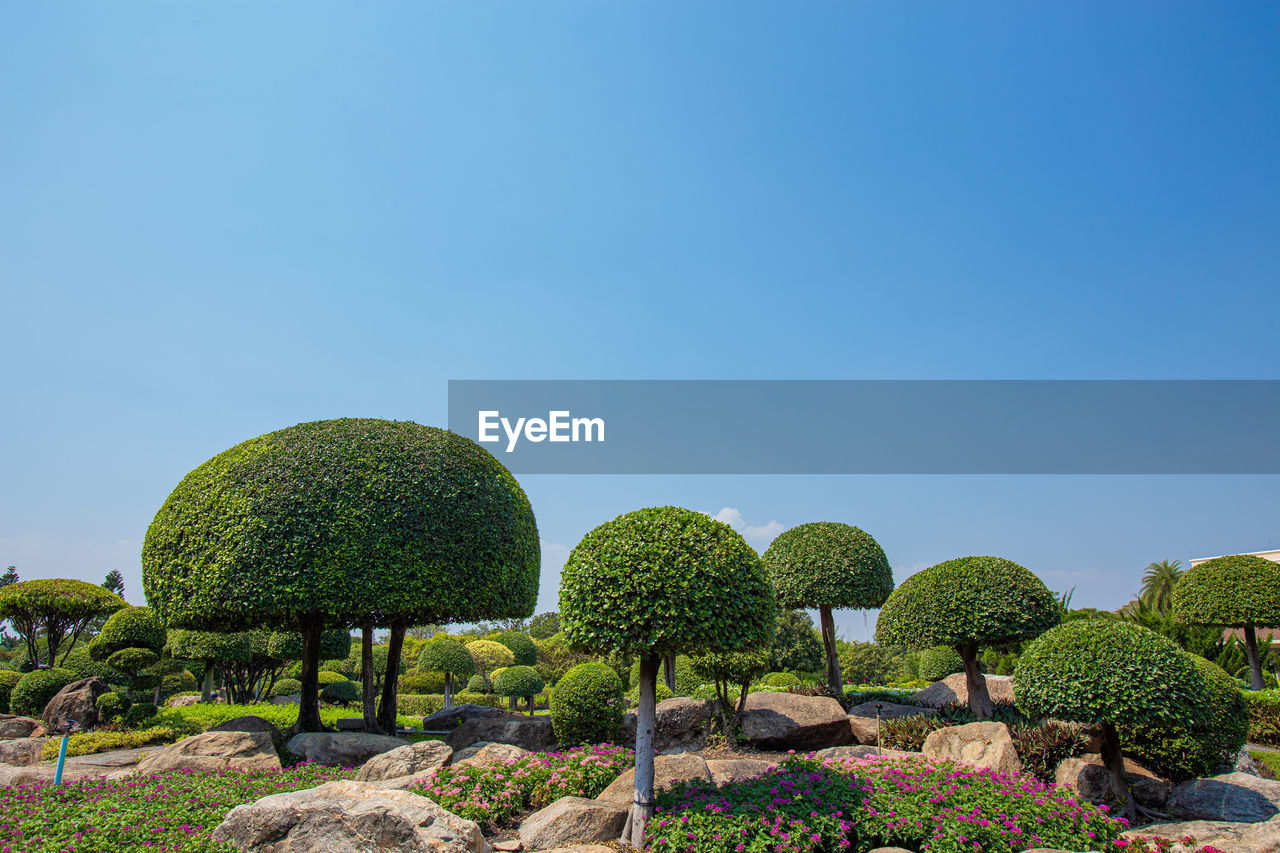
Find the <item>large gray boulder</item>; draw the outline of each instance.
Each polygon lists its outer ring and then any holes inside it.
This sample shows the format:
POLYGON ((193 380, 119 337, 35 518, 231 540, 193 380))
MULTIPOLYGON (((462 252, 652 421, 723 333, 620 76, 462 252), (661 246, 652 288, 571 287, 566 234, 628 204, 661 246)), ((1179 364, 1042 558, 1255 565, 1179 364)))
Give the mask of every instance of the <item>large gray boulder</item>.
POLYGON ((516 712, 485 705, 466 703, 439 711, 423 718, 423 729, 429 731, 448 731, 456 728, 468 719, 508 717, 519 716, 516 712))
MULTIPOLYGON (((1106 769, 1099 755, 1090 755, 1083 757, 1069 758, 1062 761, 1056 769, 1055 784, 1072 790, 1082 799, 1092 802, 1106 802, 1114 798, 1110 791, 1110 772, 1106 769)), ((1172 786, 1135 761, 1125 758, 1124 763, 1126 776, 1135 799, 1140 804, 1151 809, 1162 810, 1166 805, 1172 786)))
POLYGON ((1150 824, 1123 833, 1121 838, 1128 840, 1140 838, 1162 838, 1173 842, 1171 853, 1189 853, 1207 845, 1229 853, 1280 853, 1280 817, 1259 823, 1197 820, 1181 822, 1165 822, 1150 824), (1182 839, 1189 836, 1195 839, 1194 846, 1185 846, 1180 843, 1182 839))
POLYGON ((214 840, 231 845, 243 853, 372 853, 487 853, 491 850, 476 823, 450 813, 431 800, 408 791, 381 789, 374 783, 345 781, 329 782, 312 789, 272 795, 232 809, 213 833, 214 840))
MULTIPOLYGON (((681 697, 673 697, 657 704, 655 710, 654 750, 659 754, 675 754, 703 749, 706 736, 709 732, 714 712, 714 702, 681 697)), ((637 719, 635 712, 628 712, 623 718, 620 743, 634 749, 636 737, 637 719)))
POLYGON ((510 744, 534 752, 547 750, 555 744, 555 736, 550 717, 507 716, 490 718, 468 718, 461 725, 446 736, 445 741, 454 751, 463 749, 479 741, 510 744))
POLYGON ((92 677, 73 682, 61 689, 46 705, 42 715, 42 722, 47 733, 60 734, 67 722, 74 722, 82 729, 86 730, 98 724, 96 704, 97 698, 110 689, 102 678, 92 677))
POLYGON ((776 767, 775 763, 757 759, 742 758, 738 759, 708 760, 706 763, 713 782, 719 784, 757 779, 776 767))
MULTIPOLYGON (((940 709, 954 703, 967 704, 968 696, 965 673, 954 674, 923 689, 915 695, 915 699, 921 706, 940 709)), ((1013 676, 986 675, 987 689, 993 703, 1014 703, 1013 676)))
POLYGON ((746 742, 756 749, 775 751, 797 750, 806 751, 851 744, 854 740, 848 717, 840 703, 830 697, 802 696, 797 694, 763 692, 750 694, 745 703, 741 731, 746 742))
POLYGON ((208 729, 210 731, 266 732, 272 736, 273 740, 278 741, 283 740, 283 735, 276 726, 264 718, 253 715, 246 715, 227 720, 208 729))
POLYGON ((29 717, 4 714, 0 714, 0 739, 10 739, 35 737, 43 734, 43 726, 41 721, 29 717))
POLYGON ((1280 813, 1280 781, 1267 780, 1250 774, 1233 772, 1216 777, 1193 779, 1176 786, 1170 794, 1166 806, 1167 812, 1174 817, 1189 820, 1223 821, 1256 823, 1268 820, 1280 813))
POLYGON ((361 767, 355 778, 359 781, 372 781, 397 779, 407 776, 424 776, 430 771, 448 764, 453 753, 452 749, 440 741, 422 741, 397 748, 373 757, 361 767))
POLYGON ((936 709, 885 702, 867 702, 851 708, 848 713, 848 720, 856 742, 865 745, 875 745, 881 732, 879 724, 894 719, 911 716, 934 716, 938 713, 936 709), (877 717, 877 705, 879 712, 879 723, 877 717))
POLYGON ((45 744, 49 739, 45 737, 26 737, 0 740, 0 764, 25 767, 41 763, 42 759, 41 755, 45 744))
MULTIPOLYGON (((654 762, 654 789, 658 790, 668 787, 677 782, 697 779, 712 780, 712 774, 707 761, 698 756, 689 754, 677 754, 656 756, 654 762)), ((623 771, 595 800, 625 809, 630 807, 634 798, 635 772, 633 768, 623 771)))
POLYGON ((535 851, 553 849, 572 845, 615 841, 619 838, 628 813, 626 808, 602 801, 577 797, 564 797, 527 817, 519 828, 519 837, 524 850, 535 851))
POLYGON ((148 774, 180 769, 207 770, 238 769, 281 769, 281 764, 270 733, 264 732, 225 731, 221 732, 209 731, 183 739, 169 746, 151 751, 137 764, 137 772, 148 774))
POLYGON ((1023 767, 1007 724, 995 722, 976 722, 960 726, 951 726, 933 731, 927 737, 923 744, 922 753, 928 759, 958 762, 1008 775, 1021 774, 1023 767))
POLYGON ((308 732, 295 735, 287 742, 287 750, 309 762, 338 767, 359 767, 375 756, 405 746, 407 742, 401 739, 383 735, 358 732, 308 732))

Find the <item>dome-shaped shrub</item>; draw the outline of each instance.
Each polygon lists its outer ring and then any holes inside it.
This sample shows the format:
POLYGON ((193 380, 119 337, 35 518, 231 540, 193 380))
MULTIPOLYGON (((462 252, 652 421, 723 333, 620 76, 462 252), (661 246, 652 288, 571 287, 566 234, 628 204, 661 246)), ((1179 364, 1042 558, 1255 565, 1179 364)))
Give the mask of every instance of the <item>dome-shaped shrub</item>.
POLYGON ((109 691, 100 695, 94 704, 96 708, 100 722, 109 722, 121 716, 125 711, 125 702, 120 693, 109 691))
POLYGON ((544 689, 543 681, 535 669, 529 666, 521 665, 513 665, 494 672, 492 679, 493 687, 497 694, 517 698, 535 696, 544 689))
POLYGON ((330 704, 340 704, 345 706, 360 699, 361 695, 356 683, 350 681, 342 680, 324 686, 320 693, 321 700, 330 704))
POLYGON ((301 690, 301 682, 295 679, 285 678, 276 681, 272 689, 270 694, 272 698, 283 696, 291 696, 300 694, 301 690))
POLYGON ((445 688, 445 674, 438 672, 429 672, 418 669, 413 669, 400 676, 399 682, 398 693, 402 695, 413 695, 436 694, 442 693, 445 688))
POLYGON ((166 632, 150 607, 127 607, 116 612, 105 622, 101 631, 91 644, 90 653, 95 660, 106 661, 115 653, 128 648, 136 648, 150 650, 158 656, 166 642, 166 632))
POLYGON ((157 706, 149 701, 133 702, 125 713, 124 720, 125 725, 131 728, 139 728, 151 723, 157 712, 157 706))
POLYGON ((40 718, 48 702, 64 687, 77 680, 76 674, 70 670, 56 669, 37 670, 24 674, 12 689, 10 697, 11 712, 16 715, 40 718))
POLYGON ((159 657, 154 651, 144 648, 131 647, 118 650, 109 656, 105 661, 109 666, 130 675, 134 675, 140 671, 152 666, 159 661, 159 657))
POLYGON ((493 691, 492 684, 486 676, 478 674, 469 679, 466 686, 466 692, 478 694, 491 694, 493 691))
POLYGON ((943 645, 956 649, 966 664, 966 681, 970 709, 981 718, 990 717, 993 709, 986 683, 977 663, 980 646, 1002 645, 1034 638, 1058 623, 1062 612, 1058 600, 1031 571, 1009 560, 984 555, 949 560, 923 570, 907 579, 888 597, 877 619, 876 638, 879 645, 901 645, 920 650, 943 645))
POLYGON ((923 680, 933 682, 941 680, 953 674, 964 672, 964 662, 959 653, 953 648, 949 646, 936 646, 926 650, 921 654, 919 662, 919 677, 923 680))
POLYGON ((486 640, 476 640, 465 645, 473 659, 476 671, 480 673, 490 673, 499 668, 513 665, 515 661, 513 652, 506 646, 498 642, 486 640))
POLYGON ((514 663, 518 665, 533 666, 537 664, 537 648, 531 637, 526 633, 513 631, 501 633, 495 640, 510 649, 513 654, 514 663))
POLYGON ((475 675, 475 661, 467 647, 460 641, 442 634, 437 634, 424 642, 418 661, 418 668, 427 672, 449 673, 461 677, 475 675))
POLYGON ((350 680, 338 673, 329 671, 322 671, 318 673, 318 682, 322 688, 327 685, 350 680))
POLYGON ((1180 621, 1191 624, 1243 628, 1253 690, 1259 690, 1265 687, 1256 637, 1256 627, 1280 627, 1280 564, 1258 556, 1245 554, 1220 557, 1205 561, 1188 569, 1173 588, 1173 613, 1180 621))
POLYGON ((625 710, 622 697, 623 690, 621 680, 613 669, 601 662, 586 662, 570 668, 556 685, 550 700, 551 718, 557 741, 564 747, 611 742, 618 740, 625 710))
POLYGON ((772 672, 766 674, 760 679, 760 683, 765 686, 776 687, 791 687, 801 685, 801 680, 796 674, 789 672, 772 672))
POLYGON ((8 670, 0 670, 0 713, 11 713, 10 706, 10 699, 12 691, 22 677, 21 673, 8 670))

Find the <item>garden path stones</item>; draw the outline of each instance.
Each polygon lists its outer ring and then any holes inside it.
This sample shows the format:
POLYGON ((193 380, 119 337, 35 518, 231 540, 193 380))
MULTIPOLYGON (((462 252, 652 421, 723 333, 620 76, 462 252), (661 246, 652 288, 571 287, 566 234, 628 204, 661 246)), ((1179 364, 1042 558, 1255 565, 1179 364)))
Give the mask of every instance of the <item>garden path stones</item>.
POLYGON ((423 777, 427 772, 448 764, 454 751, 441 741, 424 741, 404 746, 375 756, 362 766, 355 778, 358 781, 373 781, 397 779, 408 776, 423 777))
MULTIPOLYGON (((112 777, 131 774, 134 767, 145 754, 155 752, 155 748, 135 748, 67 758, 64 770, 63 781, 75 781, 87 778, 112 777)), ((55 776, 56 762, 40 762, 37 754, 37 762, 27 766, 15 767, 0 764, 0 785, 21 785, 39 782, 52 782, 55 776)))
MULTIPOLYGON (((675 754, 700 750, 705 746, 705 739, 710 727, 714 711, 714 704, 710 701, 697 700, 685 697, 675 697, 656 704, 655 712, 654 749, 657 754, 675 754)), ((634 748, 636 736, 636 712, 630 712, 624 715, 619 744, 634 748)))
POLYGON ((1164 822, 1147 825, 1123 833, 1121 838, 1129 840, 1141 837, 1148 838, 1163 838, 1175 842, 1171 849, 1172 853, 1187 853, 1207 845, 1232 853, 1280 853, 1280 819, 1273 819, 1259 823, 1199 820, 1182 822, 1164 822), (1196 844, 1190 847, 1180 844, 1181 839, 1188 836, 1194 837, 1196 844))
POLYGON ((976 722, 965 725, 948 727, 931 732, 925 740, 922 751, 925 758, 954 761, 981 768, 991 769, 1006 775, 1021 773, 1023 766, 1008 728, 1005 724, 996 722, 976 722))
POLYGON ((136 772, 146 774, 179 769, 213 770, 232 769, 282 769, 271 735, 265 731, 246 732, 236 731, 216 732, 210 731, 183 739, 169 746, 149 752, 137 765, 136 772))
POLYGON ((543 850, 585 843, 615 841, 620 837, 628 812, 626 808, 606 802, 578 797, 564 797, 527 817, 519 827, 519 838, 525 850, 543 850))
POLYGON ((461 725, 446 736, 445 742, 456 751, 480 741, 511 744, 533 752, 547 750, 555 744, 555 736, 550 717, 505 716, 493 718, 467 718, 461 725))
POLYGON ((61 734, 62 727, 69 721, 75 722, 85 731, 97 725, 98 719, 96 700, 110 688, 102 678, 92 677, 73 682, 64 687, 46 704, 42 716, 42 721, 47 732, 61 734))
POLYGON ((877 705, 879 705, 880 721, 912 716, 934 716, 938 713, 936 709, 882 702, 866 702, 849 709, 848 720, 856 742, 866 745, 873 745, 877 743, 878 732, 877 715, 877 705))
POLYGON ((275 725, 261 717, 252 714, 233 718, 211 727, 208 731, 268 732, 276 742, 283 740, 283 735, 275 725))
POLYGON ((514 761, 532 754, 530 751, 510 744, 494 743, 480 741, 466 748, 453 753, 450 764, 454 766, 482 766, 495 763, 514 761))
POLYGON ((1266 821, 1280 813, 1280 781, 1268 780, 1245 773, 1231 773, 1214 777, 1189 780, 1175 787, 1168 798, 1167 811, 1175 817, 1193 820, 1248 822, 1266 821))
POLYGON ((373 757, 406 745, 406 741, 386 735, 351 732, 308 732, 295 735, 287 742, 287 749, 304 760, 329 766, 344 767, 359 767, 373 757))
POLYGON ((342 780, 326 783, 312 789, 271 795, 233 809, 213 833, 214 840, 230 844, 243 853, 308 853, 315 850, 330 853, 364 853, 373 849, 385 853, 490 853, 491 849, 476 823, 452 814, 429 799, 407 791, 382 789, 375 784, 342 780))
POLYGON ((43 727, 41 721, 29 717, 4 714, 0 714, 0 739, 23 739, 37 736, 43 732, 43 727))
POLYGON ((726 760, 710 760, 706 762, 713 782, 717 784, 752 780, 761 777, 772 768, 776 767, 775 763, 758 759, 728 759, 726 760))
MULTIPOLYGON (((1103 764, 1099 755, 1064 759, 1058 766, 1055 775, 1055 784, 1073 790, 1083 799, 1092 802, 1106 802, 1112 798, 1110 791, 1110 773, 1103 764)), ((1125 771, 1134 796, 1138 803, 1152 809, 1163 810, 1173 787, 1132 759, 1125 759, 1125 771)))
MULTIPOLYGON (((656 756, 654 762, 654 790, 669 787, 676 782, 698 779, 710 780, 712 775, 707 762, 699 756, 686 754, 656 756)), ((595 798, 597 802, 607 803, 625 809, 630 808, 634 797, 635 773, 633 768, 623 772, 599 795, 595 798)))
MULTIPOLYGON (((954 674, 919 691, 914 697, 921 706, 940 709, 954 703, 968 704, 968 693, 964 673, 954 674)), ((985 675, 987 686, 993 704, 1014 703, 1014 688, 1012 676, 985 675)))
POLYGON ((752 693, 746 699, 741 730, 745 740, 754 748, 767 751, 805 751, 851 744, 854 740, 848 717, 840 703, 830 697, 815 697, 786 693, 752 693))

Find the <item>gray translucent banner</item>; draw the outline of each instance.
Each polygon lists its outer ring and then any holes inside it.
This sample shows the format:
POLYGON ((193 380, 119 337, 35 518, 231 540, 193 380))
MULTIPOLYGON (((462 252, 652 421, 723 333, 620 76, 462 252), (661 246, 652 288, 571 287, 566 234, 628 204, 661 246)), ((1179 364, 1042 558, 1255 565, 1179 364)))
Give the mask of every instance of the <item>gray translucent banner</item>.
POLYGON ((1280 380, 1157 381, 883 381, 455 380, 449 382, 449 429, 479 442, 514 473, 649 474, 1280 474, 1280 380))

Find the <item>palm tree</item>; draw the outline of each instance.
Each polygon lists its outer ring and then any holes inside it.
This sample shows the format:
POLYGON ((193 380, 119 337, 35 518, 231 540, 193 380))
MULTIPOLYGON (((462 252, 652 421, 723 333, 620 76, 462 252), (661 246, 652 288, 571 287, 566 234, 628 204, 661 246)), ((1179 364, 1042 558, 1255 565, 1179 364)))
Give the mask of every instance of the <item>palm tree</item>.
POLYGON ((1172 606, 1173 589, 1183 574, 1180 560, 1151 562, 1145 569, 1140 595, 1141 600, 1161 613, 1167 612, 1172 606))

